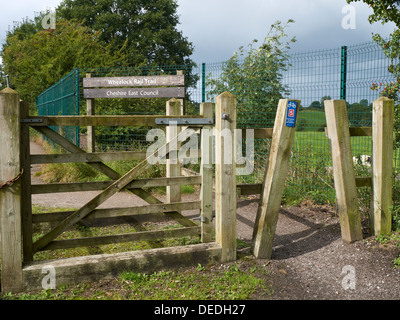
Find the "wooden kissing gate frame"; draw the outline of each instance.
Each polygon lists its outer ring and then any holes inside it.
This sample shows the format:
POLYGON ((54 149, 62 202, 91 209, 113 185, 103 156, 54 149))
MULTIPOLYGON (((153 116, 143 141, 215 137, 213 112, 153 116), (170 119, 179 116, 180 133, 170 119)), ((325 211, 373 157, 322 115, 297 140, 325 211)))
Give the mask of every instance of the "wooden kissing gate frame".
MULTIPOLYGON (((294 138, 297 113, 293 113, 293 124, 288 126, 289 104, 300 105, 300 100, 281 99, 279 103, 274 128, 254 129, 254 138, 272 138, 264 182, 256 185, 236 185, 236 140, 223 138, 223 130, 236 130, 236 115, 237 101, 234 95, 226 92, 216 97, 215 112, 215 132, 210 135, 209 130, 201 130, 201 168, 199 176, 182 176, 179 164, 167 159, 167 178, 139 180, 137 176, 152 165, 142 152, 100 153, 94 152, 93 126, 139 126, 158 127, 162 117, 164 122, 182 120, 179 125, 184 127, 174 137, 171 128, 167 127, 167 142, 163 147, 168 153, 179 148, 178 140, 186 135, 186 130, 192 119, 204 119, 199 129, 212 129, 214 103, 201 103, 200 116, 185 116, 182 100, 172 99, 167 102, 167 116, 95 116, 93 97, 88 97, 88 116, 58 116, 30 117, 27 104, 19 101, 18 93, 7 88, 0 92, 0 140, 2 148, 0 155, 0 183, 1 293, 16 292, 40 287, 43 276, 42 271, 50 262, 57 272, 57 284, 64 284, 113 276, 123 270, 150 271, 173 266, 197 263, 236 261, 236 201, 237 193, 244 195, 261 194, 253 233, 252 252, 256 258, 271 258, 274 236, 294 138), (62 240, 55 240, 61 233, 83 219, 97 219, 111 217, 140 215, 142 217, 151 215, 166 216, 179 222, 183 227, 172 230, 152 231, 121 235, 62 240), (150 240, 199 234, 202 244, 111 254, 97 255, 40 262, 33 262, 33 254, 42 250, 46 250, 141 240, 150 240), (31 185, 30 165, 54 162, 84 162, 108 176, 113 181, 47 185, 31 185), (83 191, 104 190, 77 211, 32 215, 31 194, 83 191), (29 155, 29 130, 30 126, 56 143, 71 154, 47 155, 29 155), (91 139, 88 153, 73 144, 48 126, 88 126, 91 139), (146 207, 127 208, 96 209, 105 201, 121 190, 127 190, 149 203, 146 207), (181 202, 180 188, 182 184, 201 184, 200 201, 187 203, 181 202), (137 166, 122 176, 102 162, 120 160, 142 160, 137 166), (57 226, 35 242, 32 241, 32 223, 58 222, 57 226), (163 203, 142 188, 167 185, 167 203, 163 203), (213 135, 215 138, 215 242, 213 238, 213 166, 210 160, 213 149, 213 135), (183 216, 180 211, 201 209, 200 226, 183 216), (225 162, 226 154, 231 154, 231 161, 225 162)), ((343 241, 350 242, 362 240, 362 234, 356 187, 372 186, 371 217, 371 232, 376 235, 389 233, 391 229, 392 190, 393 124, 394 101, 386 98, 380 98, 373 103, 373 127, 349 128, 345 100, 324 101, 327 124, 326 134, 330 139, 335 189, 343 241), (372 177, 355 178, 350 141, 350 136, 373 136, 372 177)), ((105 92, 95 91, 95 95, 101 96, 105 92)))

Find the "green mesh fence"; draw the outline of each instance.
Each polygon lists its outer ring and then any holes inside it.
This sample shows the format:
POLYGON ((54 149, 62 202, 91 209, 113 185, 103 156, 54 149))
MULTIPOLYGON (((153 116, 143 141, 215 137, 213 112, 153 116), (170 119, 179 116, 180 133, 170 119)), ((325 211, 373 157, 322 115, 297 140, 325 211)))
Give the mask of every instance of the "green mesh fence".
MULTIPOLYGON (((348 47, 298 53, 290 55, 288 70, 279 72, 279 84, 271 81, 268 62, 264 62, 266 67, 258 66, 257 72, 249 73, 253 65, 245 65, 246 61, 213 63, 201 64, 196 67, 177 66, 127 68, 109 68, 77 69, 38 97, 39 114, 86 114, 86 103, 83 97, 82 78, 89 74, 93 77, 99 77, 177 74, 178 69, 184 71, 186 78, 187 96, 185 100, 185 114, 198 114, 200 102, 213 102, 216 96, 224 91, 229 91, 238 97, 238 128, 254 128, 273 127, 277 105, 279 98, 288 98, 301 100, 291 163, 283 198, 292 199, 308 195, 315 201, 323 203, 335 201, 330 146, 325 133, 326 120, 324 110, 324 99, 343 99, 347 101, 350 126, 371 126, 372 118, 372 102, 379 97, 379 93, 370 89, 372 83, 395 81, 387 70, 390 63, 381 50, 373 41, 348 47), (80 79, 78 83, 72 84, 76 79, 80 79)), ((96 127, 96 144, 99 151, 144 149, 148 144, 146 137, 149 127, 96 127)), ((96 115, 128 115, 165 114, 165 104, 168 99, 95 99, 96 115)), ((256 183, 263 181, 270 140, 256 139, 254 171, 251 175, 239 176, 237 182, 256 183)), ((371 148, 372 142, 370 137, 352 137, 351 141, 357 177, 370 175, 370 166, 362 163, 363 155, 371 156, 371 148)), ((400 203, 400 152, 397 148, 394 155, 394 199, 400 203)), ((371 188, 359 188, 361 197, 367 204, 371 188)), ((81 128, 81 141, 75 129, 76 142, 85 147, 85 128, 81 128)), ((245 157, 245 143, 243 143, 243 154, 245 157)))
MULTIPOLYGON (((80 106, 79 97, 79 83, 80 81, 78 68, 67 75, 57 83, 42 93, 37 98, 36 104, 38 111, 38 115, 50 116, 51 115, 79 115, 80 106)), ((64 126, 62 127, 50 127, 54 130, 60 133, 70 141, 79 146, 80 144, 80 140, 79 127, 64 126)))

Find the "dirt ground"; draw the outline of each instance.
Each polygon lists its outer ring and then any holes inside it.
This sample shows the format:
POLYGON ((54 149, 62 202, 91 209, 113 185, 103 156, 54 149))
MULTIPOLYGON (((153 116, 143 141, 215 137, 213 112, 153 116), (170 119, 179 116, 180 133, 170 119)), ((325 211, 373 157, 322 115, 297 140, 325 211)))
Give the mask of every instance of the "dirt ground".
MULTIPOLYGON (((364 240, 349 244, 343 243, 341 239, 339 220, 334 208, 326 206, 314 206, 304 205, 292 207, 282 207, 280 212, 271 260, 258 260, 257 263, 264 265, 271 273, 272 296, 257 298, 262 299, 284 300, 288 299, 299 300, 334 300, 338 299, 375 300, 400 300, 400 268, 394 269, 393 260, 399 256, 400 250, 394 246, 378 244, 365 232, 364 240)), ((238 238, 245 242, 250 243, 259 200, 258 195, 238 200, 237 208, 238 220, 237 228, 238 238)), ((33 195, 33 204, 49 207, 78 207, 86 203, 95 196, 98 192, 83 192, 52 195, 33 195)), ((108 200, 102 207, 123 207, 129 205, 145 205, 145 202, 127 193, 120 193, 108 200)), ((32 168, 33 176, 33 184, 42 183, 40 179, 34 175, 40 168, 35 164, 32 168)), ((40 146, 31 143, 31 154, 39 154, 43 152, 40 146)), ((198 211, 184 213, 189 217, 198 217, 198 211)), ((240 255, 249 255, 249 248, 241 249, 240 255)), ((199 195, 185 195, 186 201, 199 195)))

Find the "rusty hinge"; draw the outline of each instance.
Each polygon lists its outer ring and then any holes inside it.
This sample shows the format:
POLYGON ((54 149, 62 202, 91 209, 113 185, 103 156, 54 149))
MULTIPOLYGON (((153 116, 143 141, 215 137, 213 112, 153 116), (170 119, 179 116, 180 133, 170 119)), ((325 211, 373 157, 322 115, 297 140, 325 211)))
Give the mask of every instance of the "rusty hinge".
POLYGON ((21 170, 17 176, 12 179, 7 181, 4 183, 0 184, 0 190, 7 186, 8 187, 12 186, 14 183, 20 179, 24 171, 22 168, 21 170))

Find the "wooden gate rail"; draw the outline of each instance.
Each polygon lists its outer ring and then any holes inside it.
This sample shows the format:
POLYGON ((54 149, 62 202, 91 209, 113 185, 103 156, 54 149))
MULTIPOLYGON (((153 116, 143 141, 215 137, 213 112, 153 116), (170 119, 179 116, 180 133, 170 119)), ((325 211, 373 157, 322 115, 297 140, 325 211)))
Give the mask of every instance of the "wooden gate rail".
MULTIPOLYGON (((161 216, 168 217, 169 212, 201 209, 201 201, 190 201, 192 202, 168 203, 159 204, 122 208, 96 209, 88 216, 81 221, 88 221, 98 219, 132 216, 155 214, 159 214, 161 216)), ((33 215, 32 220, 33 223, 58 222, 62 221, 75 212, 76 211, 64 211, 62 212, 40 213, 33 215)))
POLYGON ((28 125, 32 127, 64 126, 80 126, 84 127, 89 126, 116 126, 139 127, 163 127, 163 125, 156 124, 156 119, 163 118, 170 118, 174 119, 176 118, 199 119, 204 117, 196 115, 175 116, 153 115, 140 115, 116 116, 108 115, 106 116, 98 115, 96 116, 31 116, 25 119, 21 119, 23 125, 28 125))
MULTIPOLYGON (((44 194, 55 193, 72 192, 93 191, 104 190, 116 181, 112 181, 88 182, 76 183, 44 184, 32 185, 32 194, 44 194)), ((128 184, 126 188, 129 189, 138 189, 147 188, 168 186, 173 185, 197 185, 201 184, 201 176, 180 176, 178 177, 162 178, 142 179, 138 179, 128 184)))
POLYGON ((41 250, 46 250, 67 249, 80 247, 97 246, 118 243, 138 241, 150 241, 171 238, 178 238, 188 236, 199 236, 201 231, 201 226, 191 227, 179 228, 168 230, 148 231, 142 232, 128 233, 116 235, 101 236, 80 238, 61 240, 54 240, 41 250))

